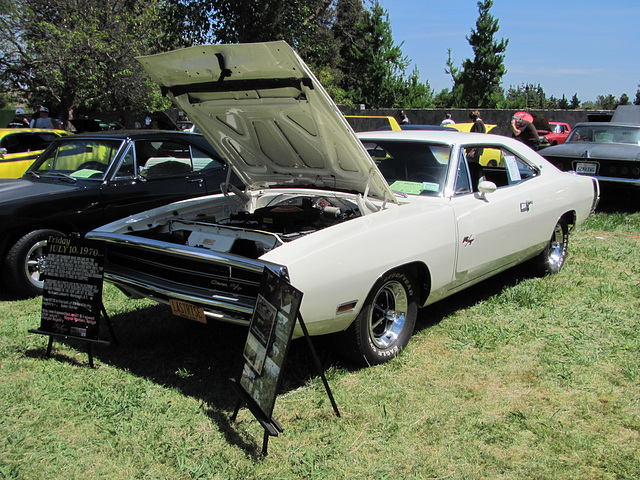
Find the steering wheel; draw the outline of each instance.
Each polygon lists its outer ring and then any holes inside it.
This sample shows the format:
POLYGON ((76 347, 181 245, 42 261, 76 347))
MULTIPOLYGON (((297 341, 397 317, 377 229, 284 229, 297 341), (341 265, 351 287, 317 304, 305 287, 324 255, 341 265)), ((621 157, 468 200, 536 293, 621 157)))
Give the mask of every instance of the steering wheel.
POLYGON ((105 172, 107 167, 108 166, 98 161, 88 161, 83 163, 76 169, 79 170, 87 169, 90 170, 96 170, 101 172, 105 172))
POLYGON ((431 173, 424 171, 423 171, 412 174, 410 177, 410 181, 426 183, 431 183, 438 184, 440 183, 437 177, 431 173))

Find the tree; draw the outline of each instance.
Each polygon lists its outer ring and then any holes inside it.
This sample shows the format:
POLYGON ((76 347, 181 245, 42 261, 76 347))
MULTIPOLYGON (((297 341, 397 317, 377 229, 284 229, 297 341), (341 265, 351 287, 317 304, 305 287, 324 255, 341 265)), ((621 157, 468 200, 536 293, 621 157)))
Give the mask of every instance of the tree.
POLYGON ((564 94, 563 94, 561 99, 559 100, 558 101, 558 108, 561 109, 569 109, 569 103, 566 98, 564 94))
POLYGON ((166 107, 168 103, 160 98, 158 89, 148 79, 134 57, 140 55, 158 52, 172 35, 163 29, 159 0, 19 0, 16 8, 10 15, 15 31, 8 31, 9 23, 1 24, 3 38, 16 34, 10 59, 4 61, 0 70, 0 77, 13 90, 27 97, 31 106, 46 104, 65 120, 70 118, 73 110, 99 110, 108 111, 125 107, 135 110, 146 110, 166 107))
POLYGON ((375 0, 370 10, 364 10, 360 16, 358 7, 351 6, 355 24, 350 34, 345 28, 336 35, 341 39, 343 48, 340 67, 344 74, 344 87, 355 104, 363 103, 370 108, 409 107, 411 102, 423 102, 420 98, 424 96, 431 96, 430 87, 417 81, 417 69, 408 80, 403 77, 410 60, 402 54, 401 45, 394 44, 388 15, 377 0, 375 0), (357 21, 359 16, 362 21, 357 21))
POLYGON ((634 105, 640 105, 640 84, 637 86, 639 87, 636 93, 636 96, 634 101, 634 105))
POLYGON ((625 93, 623 93, 620 98, 619 101, 619 105, 629 105, 629 98, 627 94, 625 93))
POLYGON ((595 109, 610 110, 614 110, 618 104, 618 100, 611 94, 604 96, 600 95, 596 98, 595 105, 595 109))
POLYGON ((498 21, 488 12, 493 5, 493 0, 486 0, 477 2, 479 14, 476 24, 476 30, 471 30, 471 35, 466 37, 474 52, 474 60, 467 59, 463 62, 462 69, 455 68, 450 49, 445 72, 451 75, 453 81, 452 94, 455 107, 472 107, 494 108, 502 96, 501 81, 506 72, 504 61, 508 40, 503 39, 498 42, 494 37, 499 29, 498 21))
POLYGON ((577 95, 575 92, 571 100, 570 107, 572 109, 576 109, 580 108, 581 104, 581 103, 577 95))

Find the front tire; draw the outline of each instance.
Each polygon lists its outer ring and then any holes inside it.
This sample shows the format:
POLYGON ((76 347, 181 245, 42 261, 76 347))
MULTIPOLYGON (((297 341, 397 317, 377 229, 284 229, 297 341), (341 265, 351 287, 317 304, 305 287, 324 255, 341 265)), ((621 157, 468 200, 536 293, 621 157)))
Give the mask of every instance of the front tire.
POLYGON ((345 333, 348 350, 352 353, 352 359, 363 366, 381 364, 395 357, 408 343, 413 333, 417 315, 417 302, 418 294, 413 277, 405 271, 400 270, 387 273, 378 280, 369 294, 359 315, 345 333))
POLYGON ((559 273, 565 262, 568 251, 568 241, 569 235, 568 230, 568 226, 565 220, 561 219, 555 226, 550 240, 543 251, 536 258, 536 268, 539 274, 546 275, 559 273))
POLYGON ((37 296, 42 294, 44 280, 43 276, 45 264, 48 237, 52 235, 63 236, 61 232, 53 230, 36 230, 25 235, 12 246, 5 259, 3 275, 6 286, 16 295, 21 298, 37 296))

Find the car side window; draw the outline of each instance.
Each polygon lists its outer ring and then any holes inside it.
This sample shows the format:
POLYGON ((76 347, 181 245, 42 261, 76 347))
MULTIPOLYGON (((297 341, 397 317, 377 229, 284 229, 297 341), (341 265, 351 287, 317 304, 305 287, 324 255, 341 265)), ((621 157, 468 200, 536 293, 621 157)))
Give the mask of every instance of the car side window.
POLYGON ((193 164, 193 170, 198 171, 206 169, 216 168, 220 168, 224 166, 222 161, 192 146, 191 149, 193 164))
POLYGON ((193 168, 191 157, 191 153, 189 145, 184 144, 171 140, 138 140, 135 145, 136 161, 141 170, 141 175, 147 178, 184 174, 192 172, 193 168))
POLYGON ((503 147, 485 146, 480 147, 471 145, 465 147, 465 151, 468 156, 470 152, 475 152, 477 157, 478 150, 481 150, 478 163, 469 158, 469 166, 470 174, 473 190, 477 192, 477 185, 481 179, 493 182, 498 188, 511 186, 533 177, 538 174, 537 168, 533 166, 519 156, 503 147))
POLYGON ((458 165, 454 190, 455 195, 462 195, 472 193, 472 186, 471 179, 469 171, 469 167, 466 156, 464 150, 461 150, 458 165))
POLYGON ((0 141, 0 148, 6 148, 9 154, 44 150, 53 138, 49 139, 46 139, 42 136, 38 134, 26 133, 19 133, 7 135, 0 141))
POLYGON ((115 175, 115 179, 127 178, 131 178, 136 176, 135 148, 132 144, 128 149, 124 156, 122 161, 115 175))

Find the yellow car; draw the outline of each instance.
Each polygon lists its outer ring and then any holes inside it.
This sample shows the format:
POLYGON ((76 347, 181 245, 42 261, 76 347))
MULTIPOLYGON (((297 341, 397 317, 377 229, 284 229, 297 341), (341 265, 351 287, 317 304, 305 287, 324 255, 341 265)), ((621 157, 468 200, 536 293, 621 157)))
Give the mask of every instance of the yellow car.
POLYGON ((0 178, 19 178, 53 139, 65 135, 69 135, 72 133, 62 130, 38 129, 16 128, 5 128, 0 130, 0 178))
MULTIPOLYGON (((497 166, 501 164, 502 159, 498 156, 496 156, 496 152, 490 149, 483 149, 483 153, 481 155, 479 163, 484 166, 497 166)), ((470 123, 459 123, 447 125, 449 127, 455 128, 457 130, 463 132, 469 132, 474 123, 468 122, 470 123)), ((492 124, 485 124, 486 133, 489 133, 497 126, 492 124)), ((467 152, 468 156, 473 155, 471 152, 467 152)))
POLYGON ((345 115, 345 117, 353 129, 357 132, 361 131, 376 130, 383 128, 390 129, 394 131, 400 131, 401 127, 395 118, 391 116, 359 115, 345 115))

